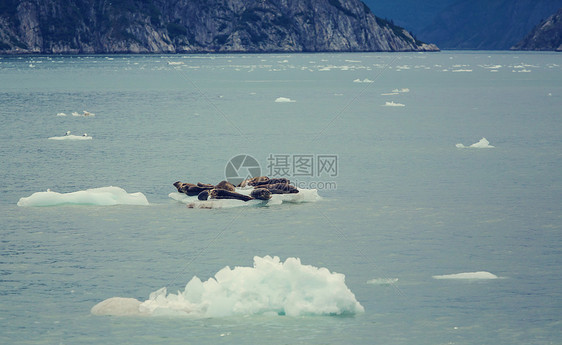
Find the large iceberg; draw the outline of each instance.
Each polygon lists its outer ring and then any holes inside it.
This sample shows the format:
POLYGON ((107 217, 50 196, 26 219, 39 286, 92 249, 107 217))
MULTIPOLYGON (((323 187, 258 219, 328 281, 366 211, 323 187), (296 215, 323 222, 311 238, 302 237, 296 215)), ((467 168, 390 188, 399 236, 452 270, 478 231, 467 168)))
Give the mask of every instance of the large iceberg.
POLYGON ((299 258, 288 258, 284 263, 277 257, 266 256, 260 257, 255 256, 253 267, 226 267, 217 272, 214 277, 203 282, 195 275, 187 284, 184 291, 168 294, 165 287, 150 294, 149 299, 143 302, 130 298, 114 297, 100 302, 91 309, 91 313, 95 315, 167 316, 214 317, 221 317, 241 315, 282 315, 293 316, 316 315, 351 315, 364 312, 363 306, 356 300, 355 296, 345 284, 345 275, 331 272, 327 269, 302 264, 299 258))

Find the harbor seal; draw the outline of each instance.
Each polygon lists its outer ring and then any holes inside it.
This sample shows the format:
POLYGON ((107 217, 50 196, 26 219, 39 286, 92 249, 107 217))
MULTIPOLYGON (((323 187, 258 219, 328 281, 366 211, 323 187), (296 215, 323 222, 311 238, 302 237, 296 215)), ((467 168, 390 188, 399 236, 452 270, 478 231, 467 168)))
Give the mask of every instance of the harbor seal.
POLYGON ((201 192, 198 195, 198 200, 205 201, 203 200, 208 200, 209 196, 209 190, 205 190, 201 192))
POLYGON ((268 189, 272 194, 284 194, 299 193, 299 191, 296 187, 289 184, 281 183, 276 183, 272 184, 264 184, 257 186, 255 186, 255 189, 262 188, 268 189))
POLYGON ((196 196, 204 190, 209 190, 213 188, 214 188, 214 186, 204 187, 189 183, 183 183, 180 181, 176 181, 173 185, 177 188, 178 192, 186 194, 189 196, 196 196))
POLYGON ((252 198, 260 200, 267 200, 271 199, 272 195, 271 191, 267 190, 269 189, 261 188, 257 188, 253 190, 252 191, 250 195, 252 198))
POLYGON ((244 202, 255 199, 253 197, 234 192, 229 191, 222 189, 212 189, 208 191, 209 195, 209 199, 235 199, 244 201, 246 201, 244 202))
POLYGON ((261 176, 257 177, 254 177, 243 181, 237 186, 240 187, 253 186, 257 183, 267 183, 265 182, 269 181, 269 177, 265 176, 261 176))
POLYGON ((231 183, 227 181, 224 180, 220 182, 215 186, 213 187, 216 189, 220 189, 227 190, 233 192, 235 191, 235 186, 231 183))
POLYGON ((270 178, 266 181, 257 181, 252 184, 255 187, 267 184, 290 184, 290 180, 286 178, 270 178))
POLYGON ((278 184, 276 183, 290 184, 290 180, 286 178, 270 178, 266 176, 262 176, 258 177, 255 177, 248 179, 245 180, 238 185, 238 187, 255 186, 263 185, 268 184, 278 184))

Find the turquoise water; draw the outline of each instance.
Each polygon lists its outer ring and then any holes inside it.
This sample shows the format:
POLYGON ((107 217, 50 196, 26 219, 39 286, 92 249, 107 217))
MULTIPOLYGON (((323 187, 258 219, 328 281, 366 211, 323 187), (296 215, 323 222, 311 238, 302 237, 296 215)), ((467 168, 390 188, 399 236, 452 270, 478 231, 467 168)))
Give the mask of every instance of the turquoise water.
POLYGON ((94 343, 245 344, 558 344, 562 338, 561 267, 562 69, 558 53, 446 52, 430 54, 349 54, 0 57, 0 215, 0 344, 89 344, 94 343), (207 318, 163 317, 115 317, 91 315, 90 309, 99 302, 117 296, 145 300, 156 289, 181 290, 194 275, 206 280, 226 266, 252 266, 254 256, 299 257, 303 263, 346 275, 346 284, 366 311, 352 316, 290 316, 251 315, 207 318), (191 209, 169 197, 175 181, 215 183, 225 178, 226 163, 239 153, 255 157, 266 174, 269 156, 337 155, 337 176, 288 177, 307 183, 335 182, 318 192, 324 199, 311 203, 209 210, 191 209), (151 205, 17 207, 18 199, 49 189, 63 193, 116 185, 130 193, 143 192, 151 205), (436 279, 432 276, 483 271, 496 275, 497 279, 436 279), (91 135, 92 140, 68 141, 48 140, 68 132, 91 135), (494 148, 456 148, 457 142, 468 146, 485 137, 494 148), (94 117, 71 116, 87 109, 94 117), (294 102, 275 102, 281 96, 294 102), (387 101, 405 106, 385 106, 387 101))

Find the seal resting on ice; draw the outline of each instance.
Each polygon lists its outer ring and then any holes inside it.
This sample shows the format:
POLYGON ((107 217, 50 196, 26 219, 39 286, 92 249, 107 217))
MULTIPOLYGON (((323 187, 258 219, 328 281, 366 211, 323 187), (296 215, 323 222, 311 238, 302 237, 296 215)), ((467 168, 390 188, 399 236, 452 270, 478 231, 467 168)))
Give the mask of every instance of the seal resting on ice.
POLYGON ((205 190, 201 192, 198 195, 198 199, 202 201, 207 200, 208 200, 209 196, 209 190, 205 190))
POLYGON ((183 193, 189 196, 196 196, 204 190, 209 190, 214 188, 214 186, 210 185, 208 186, 203 184, 197 185, 189 183, 183 183, 180 181, 176 181, 173 185, 177 188, 178 192, 183 193))
POLYGON ((284 194, 299 193, 299 191, 296 187, 286 183, 275 183, 271 184, 264 184, 256 186, 255 185, 255 189, 260 188, 269 190, 272 194, 284 194))
POLYGON ((239 187, 254 186, 258 183, 267 183, 268 180, 269 182, 269 177, 265 176, 261 176, 257 177, 254 177, 243 181, 237 186, 239 187))
POLYGON ((210 189, 212 190, 208 191, 209 199, 236 199, 240 200, 245 201, 253 200, 254 198, 253 197, 230 191, 222 189, 210 189))
POLYGON ((266 176, 258 176, 260 177, 255 177, 242 181, 237 187, 256 186, 268 184, 275 184, 277 183, 290 184, 290 180, 286 178, 270 178, 266 176))
POLYGON ((261 188, 257 188, 253 190, 252 191, 250 195, 252 198, 260 200, 267 200, 271 199, 272 195, 271 191, 267 190, 269 189, 261 188))
POLYGON ((216 189, 221 189, 230 191, 234 192, 235 190, 235 186, 231 183, 227 181, 224 180, 220 182, 215 186, 213 187, 216 189))

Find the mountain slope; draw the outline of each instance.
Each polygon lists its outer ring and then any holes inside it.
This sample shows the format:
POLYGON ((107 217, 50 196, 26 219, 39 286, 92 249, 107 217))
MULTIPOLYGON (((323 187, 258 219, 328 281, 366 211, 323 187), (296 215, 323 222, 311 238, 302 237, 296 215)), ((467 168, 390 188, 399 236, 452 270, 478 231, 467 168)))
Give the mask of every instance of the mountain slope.
POLYGON ((434 20, 433 19, 447 7, 459 1, 457 0, 402 0, 398 1, 370 0, 363 0, 372 11, 382 18, 391 18, 396 24, 416 33, 418 33, 434 20))
POLYGON ((438 50, 436 46, 424 44, 416 40, 405 30, 377 17, 360 0, 293 0, 268 1, 258 0, 120 0, 4 0, 0 5, 0 53, 147 53, 222 52, 306 52, 329 51, 413 51, 438 50))
POLYGON ((446 49, 508 49, 515 44, 531 30, 538 23, 562 6, 562 0, 461 0, 443 10, 430 25, 416 34, 421 40, 428 40, 446 49))
POLYGON ((557 12, 535 27, 525 38, 511 48, 517 50, 549 50, 562 51, 562 7, 557 12))

